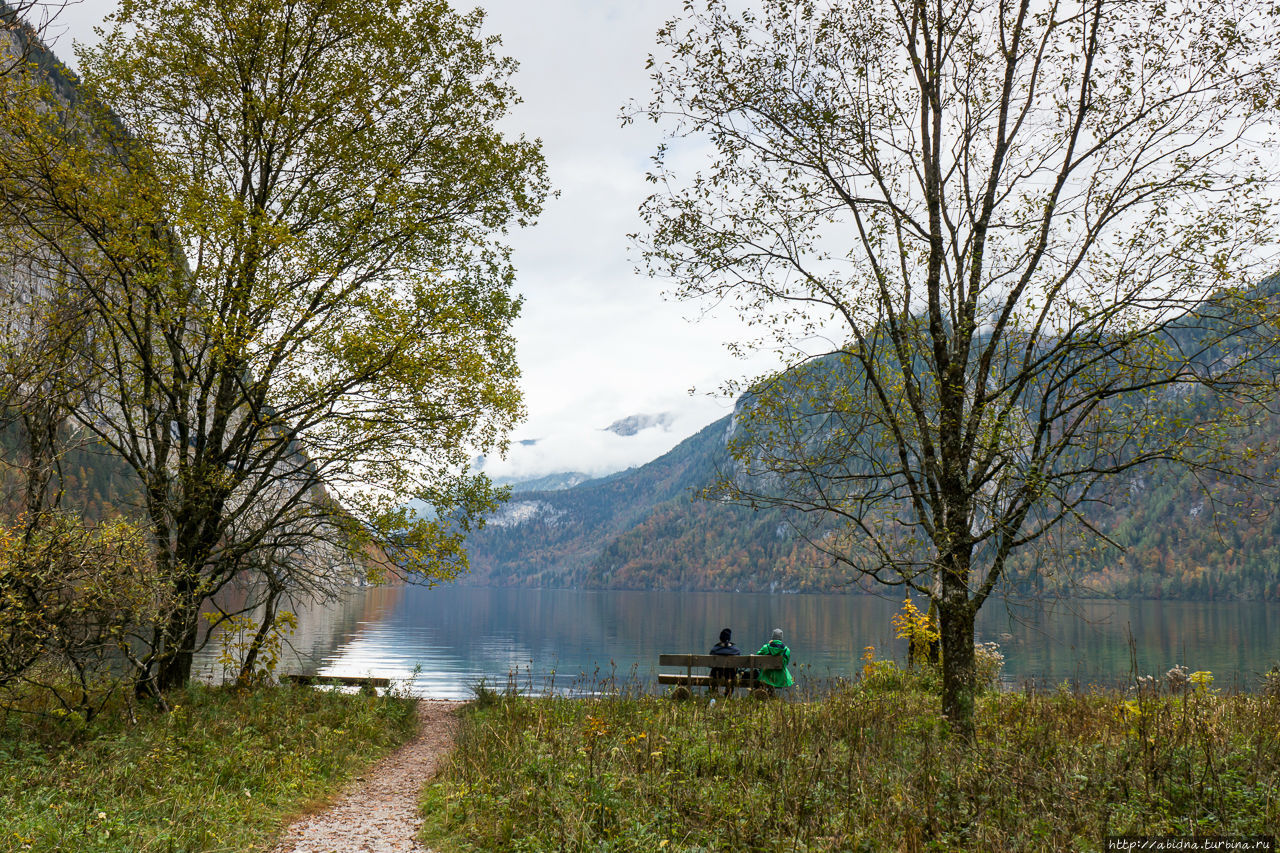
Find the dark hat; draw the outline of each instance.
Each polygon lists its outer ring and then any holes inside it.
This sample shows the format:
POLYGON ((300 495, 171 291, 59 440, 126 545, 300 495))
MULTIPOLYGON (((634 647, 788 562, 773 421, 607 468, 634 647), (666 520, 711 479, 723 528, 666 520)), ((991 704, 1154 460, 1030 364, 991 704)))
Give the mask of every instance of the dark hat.
POLYGON ((725 628, 720 632, 719 637, 720 642, 725 643, 729 643, 731 638, 731 629, 725 628))

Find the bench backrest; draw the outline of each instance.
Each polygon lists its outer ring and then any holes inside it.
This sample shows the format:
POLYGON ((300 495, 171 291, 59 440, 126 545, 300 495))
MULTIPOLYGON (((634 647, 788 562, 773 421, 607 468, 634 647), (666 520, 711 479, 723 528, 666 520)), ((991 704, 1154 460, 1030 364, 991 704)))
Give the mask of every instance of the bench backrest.
POLYGON ((773 655, 721 655, 699 654, 659 654, 659 666, 737 668, 750 668, 766 670, 781 669, 785 666, 781 656, 773 655))

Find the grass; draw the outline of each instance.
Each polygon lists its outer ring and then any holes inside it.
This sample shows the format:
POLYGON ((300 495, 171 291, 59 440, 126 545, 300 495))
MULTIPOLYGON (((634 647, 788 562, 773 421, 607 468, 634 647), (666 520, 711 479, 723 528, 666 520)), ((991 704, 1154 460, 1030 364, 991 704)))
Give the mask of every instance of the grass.
POLYGON ((0 721, 0 851, 71 851, 75 853, 175 851, 260 851, 289 818, 336 788, 364 766, 412 733, 416 720, 411 699, 370 697, 287 687, 243 691, 194 687, 169 695, 170 714, 140 708, 135 725, 120 708, 88 724, 10 715, 0 721))
POLYGON ((972 748, 951 742, 938 718, 938 699, 897 672, 894 679, 870 679, 812 702, 697 699, 681 703, 657 697, 623 696, 591 700, 508 697, 470 705, 450 765, 423 794, 424 840, 438 851, 680 851, 1103 850, 1106 835, 1275 835, 1280 829, 1280 697, 1219 694, 1195 687, 1171 696, 1146 686, 1143 696, 1129 698, 1113 693, 987 694, 978 701, 978 740, 972 748))

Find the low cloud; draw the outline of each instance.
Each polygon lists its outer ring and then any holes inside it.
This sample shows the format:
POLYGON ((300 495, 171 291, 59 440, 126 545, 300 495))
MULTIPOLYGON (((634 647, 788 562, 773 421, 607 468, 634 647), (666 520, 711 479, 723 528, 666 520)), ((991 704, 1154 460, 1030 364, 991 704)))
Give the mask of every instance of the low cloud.
POLYGON ((540 417, 536 429, 542 437, 535 445, 513 442, 505 460, 492 455, 483 461, 483 471, 495 478, 527 479, 553 473, 579 471, 597 477, 652 461, 707 425, 729 413, 730 405, 714 399, 687 396, 670 400, 665 414, 669 427, 641 429, 628 436, 593 426, 602 419, 578 417, 572 412, 565 412, 558 418, 540 417))

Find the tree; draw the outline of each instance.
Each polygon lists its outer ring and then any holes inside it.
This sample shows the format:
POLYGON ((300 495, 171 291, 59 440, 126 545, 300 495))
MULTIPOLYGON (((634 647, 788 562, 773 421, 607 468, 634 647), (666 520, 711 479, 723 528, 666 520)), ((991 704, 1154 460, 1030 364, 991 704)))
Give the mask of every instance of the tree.
POLYGON ((7 431, 7 442, 16 452, 5 461, 4 486, 17 488, 21 495, 4 497, 4 504, 23 514, 30 525, 39 524, 49 511, 57 510, 62 500, 61 461, 68 451, 83 445, 83 435, 69 427, 67 413, 92 393, 92 377, 80 373, 77 355, 87 343, 86 311, 73 292, 47 277, 48 265, 43 257, 27 255, 19 235, 12 231, 0 253, 0 264, 14 276, 40 286, 8 288, 0 292, 0 396, 0 430, 7 431))
POLYGON ((704 0, 658 33, 667 56, 651 60, 655 97, 639 114, 666 125, 676 143, 660 148, 651 178, 660 188, 644 204, 649 271, 671 277, 677 297, 732 304, 767 331, 753 345, 791 348, 790 368, 750 386, 738 410, 732 466, 711 496, 748 505, 782 505, 813 521, 805 529, 828 556, 854 572, 928 596, 938 608, 943 659, 943 712, 961 737, 973 736, 974 616, 999 586, 1009 555, 1084 522, 1080 511, 1128 472, 1158 459, 1232 475, 1237 451, 1247 451, 1252 402, 1269 388, 1273 328, 1264 290, 1239 286, 1257 267, 1274 232, 1269 183, 1259 155, 1276 108, 1274 11, 1254 3, 1200 4, 1159 0, 889 0, 768 2, 738 14, 718 0, 704 0), (704 144, 710 164, 697 172, 686 164, 701 152, 685 139, 704 144))
MULTIPOLYGON (((61 490, 55 487, 60 457, 65 450, 65 413, 84 392, 86 377, 74 375, 71 352, 85 334, 84 313, 74 294, 58 283, 59 276, 51 274, 49 254, 25 238, 20 225, 0 215, 0 226, 6 238, 0 252, 0 265, 11 279, 22 278, 28 283, 20 287, 6 286, 0 296, 0 429, 20 425, 25 448, 21 506, 29 525, 37 523, 60 502, 61 490)), ((42 66, 45 75, 67 83, 63 70, 39 39, 55 21, 67 3, 32 0, 0 2, 0 81, 32 64, 42 66)))
POLYGON ((467 474, 472 454, 502 447, 521 409, 510 324, 520 308, 502 232, 535 217, 547 190, 539 143, 505 138, 495 127, 516 97, 508 82, 515 63, 497 54, 498 38, 481 36, 482 12, 459 15, 437 0, 214 0, 124 0, 99 45, 81 53, 86 89, 75 100, 15 91, 3 120, 10 149, 1 175, 10 213, 63 263, 94 306, 94 345, 82 354, 107 385, 73 414, 137 472, 159 571, 174 591, 172 617, 156 629, 142 672, 161 689, 186 682, 200 638, 199 608, 227 584, 253 577, 272 614, 280 593, 330 595, 360 563, 429 581, 465 569, 462 537, 499 496, 485 478, 467 474), (399 566, 369 556, 394 548, 399 566), (432 508, 416 515, 405 507, 414 499, 432 508))

